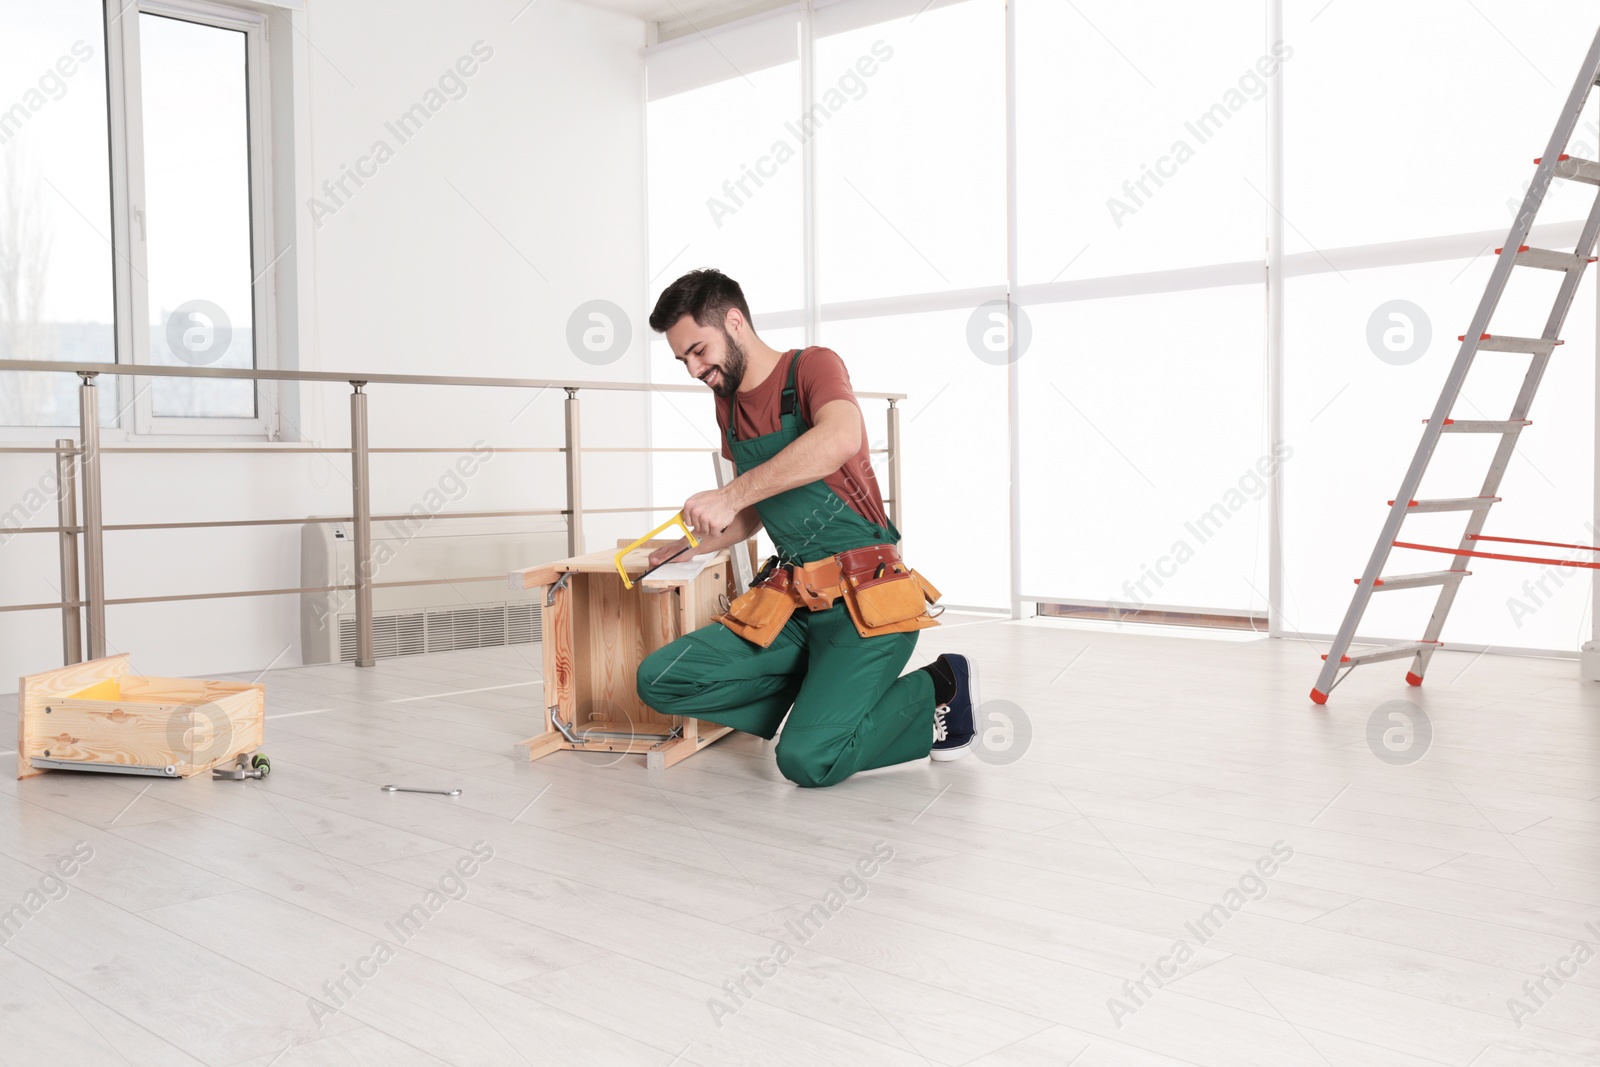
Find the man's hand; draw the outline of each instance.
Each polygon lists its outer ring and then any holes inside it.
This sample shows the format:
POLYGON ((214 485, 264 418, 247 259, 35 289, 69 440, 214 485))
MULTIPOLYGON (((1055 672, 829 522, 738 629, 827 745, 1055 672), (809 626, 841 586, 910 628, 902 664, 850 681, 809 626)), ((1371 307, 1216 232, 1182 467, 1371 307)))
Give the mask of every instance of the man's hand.
POLYGON ((690 497, 684 504, 683 511, 685 520, 696 533, 697 538, 715 537, 732 524, 740 510, 731 503, 727 488, 699 492, 690 497))
POLYGON ((653 568, 667 561, 678 553, 690 547, 687 538, 681 538, 669 545, 653 550, 648 558, 648 567, 653 568))

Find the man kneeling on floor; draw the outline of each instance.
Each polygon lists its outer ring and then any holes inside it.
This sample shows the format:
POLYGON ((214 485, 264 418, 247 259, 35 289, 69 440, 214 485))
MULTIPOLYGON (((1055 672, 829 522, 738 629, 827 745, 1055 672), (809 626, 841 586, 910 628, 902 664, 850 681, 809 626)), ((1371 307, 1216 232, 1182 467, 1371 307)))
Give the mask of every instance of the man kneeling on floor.
MULTIPOLYGON (((956 760, 972 749, 978 701, 974 668, 965 656, 949 654, 902 676, 921 629, 937 624, 926 607, 940 594, 898 556, 899 533, 887 516, 870 462, 865 426, 842 360, 826 347, 777 352, 756 336, 741 286, 716 270, 691 271, 664 290, 649 320, 692 376, 712 388, 724 454, 734 465, 738 476, 723 488, 696 493, 683 506, 703 552, 741 545, 764 527, 778 550, 749 589, 712 623, 651 653, 636 672, 639 697, 658 712, 706 720, 771 739, 784 724, 775 759, 783 776, 803 787, 834 785, 857 772, 926 758, 956 760)), ((688 547, 682 539, 651 554, 652 567, 688 547)))

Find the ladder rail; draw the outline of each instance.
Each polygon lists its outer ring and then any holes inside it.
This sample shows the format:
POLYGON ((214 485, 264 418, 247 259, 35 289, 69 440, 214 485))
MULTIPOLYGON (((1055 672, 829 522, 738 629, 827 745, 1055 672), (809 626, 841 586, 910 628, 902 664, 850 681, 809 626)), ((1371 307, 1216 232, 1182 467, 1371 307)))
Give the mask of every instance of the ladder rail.
MULTIPOLYGON (((1563 280, 1542 336, 1548 339, 1559 337, 1583 281, 1582 272, 1569 272, 1563 280)), ((1532 358, 1510 417, 1514 421, 1526 420, 1551 359, 1551 355, 1537 355, 1532 358)), ((1498 447, 1483 486, 1483 495, 1496 495, 1519 442, 1519 434, 1506 434, 1498 447)), ((1441 589, 1422 639, 1431 642, 1437 641, 1459 590, 1461 583, 1452 583, 1441 589)), ((1597 196, 1579 236, 1576 255, 1590 256, 1600 235, 1600 195, 1597 196)), ((1472 550, 1488 518, 1488 511, 1471 514, 1457 551, 1472 550)), ((1419 651, 1414 659, 1411 672, 1417 678, 1424 676, 1436 646, 1419 651)), ((1463 568, 1471 557, 1456 554, 1450 565, 1451 570, 1463 568)))
MULTIPOLYGON (((1324 700, 1336 683, 1342 659, 1352 643, 1407 512, 1408 502, 1414 499, 1475 358, 1478 345, 1501 298, 1517 259, 1515 254, 1498 256, 1488 283, 1410 465, 1397 492, 1377 542, 1318 677, 1313 694, 1321 693, 1324 700)), ((1562 154, 1577 127, 1585 103, 1600 77, 1600 32, 1597 32, 1537 168, 1503 247, 1514 251, 1527 243, 1528 235, 1554 177, 1562 154)), ((1569 274, 1562 287, 1574 282, 1575 274, 1569 274)))

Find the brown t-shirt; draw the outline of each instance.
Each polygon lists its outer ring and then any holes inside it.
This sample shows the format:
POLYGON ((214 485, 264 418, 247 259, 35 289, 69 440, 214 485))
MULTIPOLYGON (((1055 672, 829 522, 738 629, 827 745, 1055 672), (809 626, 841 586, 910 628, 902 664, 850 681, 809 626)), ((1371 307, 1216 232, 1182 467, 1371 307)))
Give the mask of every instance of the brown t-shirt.
MULTIPOLYGON (((844 362, 833 350, 818 346, 807 349, 799 364, 796 381, 797 410, 808 426, 816 425, 815 412, 834 400, 845 399, 859 409, 844 362)), ((824 480, 830 489, 868 521, 887 527, 888 521, 879 486, 870 462, 870 443, 863 418, 860 445, 855 456, 824 480)), ((741 441, 781 430, 781 399, 795 351, 785 353, 767 378, 753 390, 738 394, 736 434, 741 441)), ((716 415, 722 438, 722 455, 732 460, 727 438, 730 400, 715 396, 716 415)))

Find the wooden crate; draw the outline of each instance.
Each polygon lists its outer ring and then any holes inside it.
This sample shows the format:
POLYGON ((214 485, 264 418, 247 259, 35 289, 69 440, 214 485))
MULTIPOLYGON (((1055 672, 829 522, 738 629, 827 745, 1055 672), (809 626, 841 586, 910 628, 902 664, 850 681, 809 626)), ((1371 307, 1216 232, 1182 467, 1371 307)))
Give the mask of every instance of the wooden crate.
MULTIPOLYGON (((594 751, 644 754, 649 768, 667 768, 730 732, 732 728, 656 712, 639 699, 635 685, 636 672, 645 655, 710 622, 722 596, 733 594, 734 586, 727 551, 720 552, 697 578, 684 582, 646 578, 627 590, 614 566, 615 549, 512 572, 510 585, 517 589, 538 589, 542 595, 544 690, 542 732, 521 742, 532 761, 559 750, 594 751)), ((653 542, 629 554, 623 562, 631 578, 647 570, 650 550, 668 542, 653 542)))
POLYGON ((191 777, 261 747, 264 726, 265 690, 260 684, 145 677, 131 672, 127 653, 21 678, 19 682, 17 764, 19 780, 52 769, 72 769, 178 777, 191 777))

